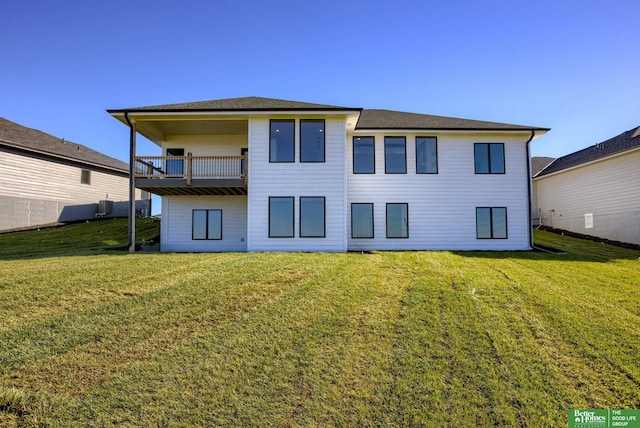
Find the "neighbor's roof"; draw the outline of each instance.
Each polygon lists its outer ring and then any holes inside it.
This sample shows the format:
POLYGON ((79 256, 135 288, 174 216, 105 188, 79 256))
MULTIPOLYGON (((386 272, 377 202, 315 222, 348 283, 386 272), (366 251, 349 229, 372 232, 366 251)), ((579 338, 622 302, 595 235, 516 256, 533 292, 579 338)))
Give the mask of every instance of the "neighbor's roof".
POLYGON ((553 173, 562 170, 574 167, 611 156, 620 153, 636 148, 640 147, 640 127, 637 127, 605 141, 557 159, 539 173, 538 177, 553 173))
POLYGON ((368 129, 408 129, 431 130, 498 130, 502 131, 509 130, 531 130, 548 131, 548 128, 543 128, 519 125, 465 119, 448 117, 404 112, 385 110, 367 109, 362 111, 356 127, 357 130, 368 129))
POLYGON ((128 173, 128 164, 119 160, 108 156, 82 145, 65 140, 35 129, 25 127, 4 118, 0 118, 0 146, 5 146, 24 151, 62 159, 70 160, 91 166, 95 166, 128 173))
POLYGON ((544 169, 546 167, 552 162, 556 159, 555 158, 549 157, 532 157, 531 160, 531 170, 532 176, 534 176, 544 169))
POLYGON ((250 96, 252 97, 231 98, 205 101, 158 105, 152 106, 108 110, 109 113, 140 112, 195 112, 218 111, 301 111, 328 110, 344 110, 359 111, 362 109, 319 104, 250 96))

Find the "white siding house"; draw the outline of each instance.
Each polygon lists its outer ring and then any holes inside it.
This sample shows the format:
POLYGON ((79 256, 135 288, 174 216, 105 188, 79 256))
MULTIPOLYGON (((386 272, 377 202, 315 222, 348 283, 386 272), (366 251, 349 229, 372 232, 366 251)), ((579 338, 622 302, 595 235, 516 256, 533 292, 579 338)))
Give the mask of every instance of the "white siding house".
POLYGON ((162 251, 348 251, 444 249, 465 250, 522 250, 531 249, 529 142, 549 129, 402 112, 342 107, 255 97, 246 97, 190 103, 108 110, 116 118, 158 145, 162 156, 136 156, 135 186, 163 197, 161 243, 162 251))
MULTIPOLYGON (((0 117, 0 230, 8 230, 54 223, 96 218, 96 214, 126 217, 129 197, 128 165, 84 146, 58 138, 37 130, 25 127, 0 117), (100 208, 108 211, 101 214, 100 208)), ((141 190, 136 190, 137 207, 141 213, 149 213, 150 205, 149 199, 141 200, 141 190)))
POLYGON ((534 183, 538 213, 542 225, 611 240, 636 244, 640 244, 640 126, 603 142, 557 159, 534 177, 534 183))

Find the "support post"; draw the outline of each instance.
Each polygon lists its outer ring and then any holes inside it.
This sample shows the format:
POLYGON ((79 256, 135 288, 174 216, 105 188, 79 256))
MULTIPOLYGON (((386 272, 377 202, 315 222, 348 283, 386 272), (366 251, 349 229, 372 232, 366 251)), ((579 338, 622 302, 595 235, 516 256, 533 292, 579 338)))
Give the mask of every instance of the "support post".
POLYGON ((130 121, 130 146, 129 169, 129 199, 128 222, 128 228, 129 250, 130 254, 135 252, 135 217, 136 211, 135 182, 135 165, 136 143, 136 126, 135 121, 130 121))
POLYGON ((192 153, 188 151, 187 156, 187 179, 186 183, 188 187, 192 185, 192 153))

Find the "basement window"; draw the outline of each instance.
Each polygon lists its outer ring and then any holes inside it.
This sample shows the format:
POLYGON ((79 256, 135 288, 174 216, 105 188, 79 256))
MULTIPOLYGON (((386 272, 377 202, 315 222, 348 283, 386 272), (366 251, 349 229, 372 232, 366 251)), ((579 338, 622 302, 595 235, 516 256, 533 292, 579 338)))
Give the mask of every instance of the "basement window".
POLYGON ((193 210, 192 221, 192 240, 222 240, 222 210, 215 209, 213 210, 193 210))

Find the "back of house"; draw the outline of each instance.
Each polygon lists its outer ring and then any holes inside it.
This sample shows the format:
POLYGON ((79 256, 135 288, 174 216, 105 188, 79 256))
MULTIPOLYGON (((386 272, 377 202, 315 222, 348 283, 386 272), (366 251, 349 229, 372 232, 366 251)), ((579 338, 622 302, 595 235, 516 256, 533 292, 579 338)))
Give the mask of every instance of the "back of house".
POLYGON ((248 97, 109 110, 110 114, 132 129, 129 143, 135 148, 138 133, 158 145, 162 155, 134 155, 134 186, 162 197, 161 247, 163 251, 322 251, 333 252, 383 250, 525 250, 531 247, 529 142, 549 129, 386 110, 374 110, 256 97, 248 97))

